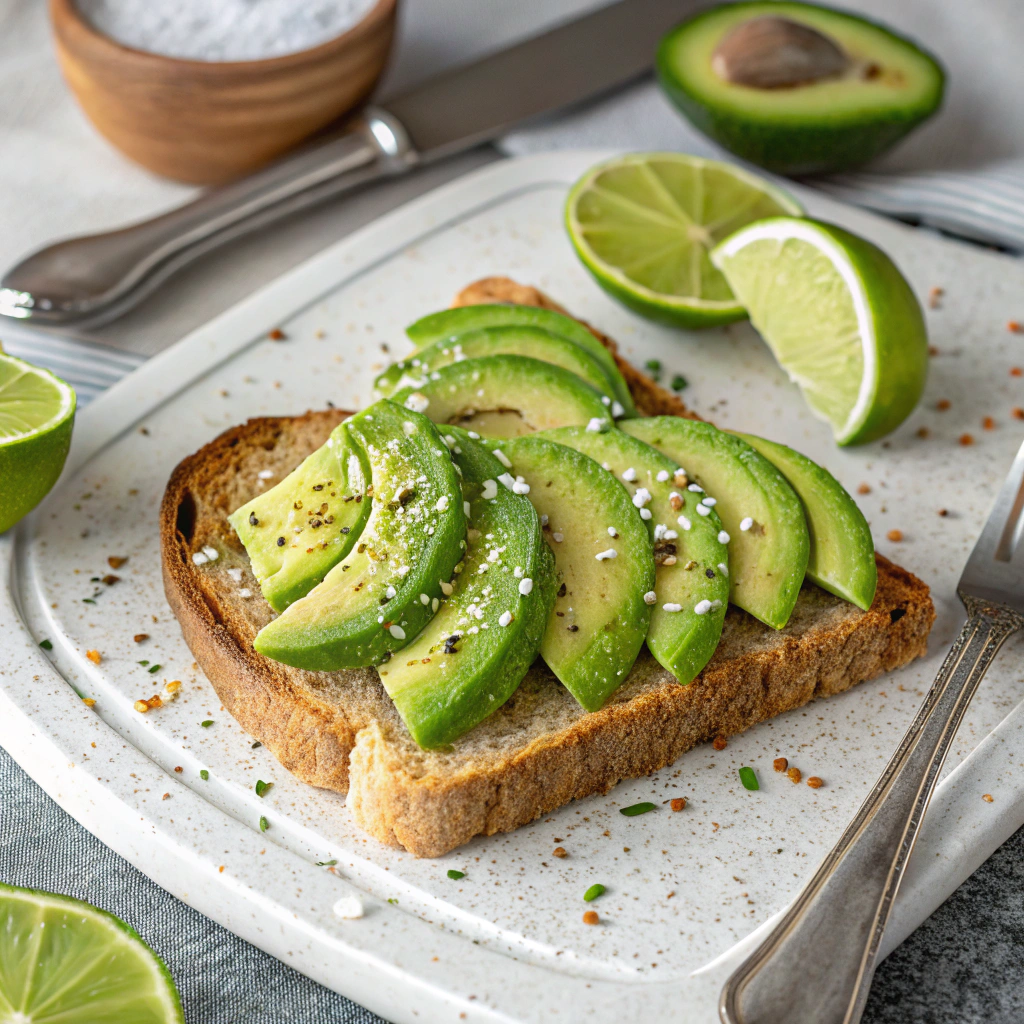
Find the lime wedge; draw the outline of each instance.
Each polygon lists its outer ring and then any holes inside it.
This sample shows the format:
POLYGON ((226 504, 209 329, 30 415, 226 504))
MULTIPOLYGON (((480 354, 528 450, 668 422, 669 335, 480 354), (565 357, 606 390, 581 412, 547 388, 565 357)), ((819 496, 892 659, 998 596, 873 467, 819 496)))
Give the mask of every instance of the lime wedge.
POLYGON ((928 361, 927 334, 920 306, 908 283, 886 254, 871 243, 832 225, 801 218, 775 217, 739 230, 712 252, 712 261, 722 272, 781 366, 801 389, 813 413, 830 423, 839 445, 866 443, 892 432, 911 412, 923 393, 928 361))
POLYGON ((76 404, 75 393, 71 387, 47 371, 5 354, 0 349, 0 533, 12 526, 40 502, 54 485, 63 467, 70 443, 76 404))
POLYGON ((744 319, 747 314, 709 258, 710 249, 747 223, 781 214, 801 215, 802 209, 795 200, 762 179, 730 165, 679 153, 642 153, 618 157, 591 168, 570 190, 566 208, 567 231, 580 259, 605 291, 644 317, 678 327, 699 328, 744 319))
POLYGON ((134 931, 116 917, 71 898, 0 884, 0 1023, 15 1024, 181 1024, 184 1019, 178 995, 166 967, 134 931))

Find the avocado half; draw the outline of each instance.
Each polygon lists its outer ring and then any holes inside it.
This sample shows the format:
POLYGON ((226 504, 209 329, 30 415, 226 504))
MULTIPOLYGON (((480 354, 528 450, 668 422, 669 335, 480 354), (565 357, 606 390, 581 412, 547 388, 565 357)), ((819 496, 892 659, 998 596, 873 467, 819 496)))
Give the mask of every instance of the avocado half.
MULTIPOLYGON (((771 171, 790 175, 837 171, 864 164, 891 147, 941 107, 946 75, 937 60, 905 37, 859 16, 812 4, 757 0, 719 5, 699 13, 666 34, 659 45, 656 62, 660 84, 672 102, 700 130, 734 154, 771 171), (751 85, 725 77, 721 55, 740 29, 754 19, 785 21, 814 30, 846 55, 842 70, 821 68, 821 77, 779 85, 751 85)), ((780 43, 776 35, 762 37, 762 53, 753 42, 747 49, 748 65, 765 58, 763 47, 780 43)))

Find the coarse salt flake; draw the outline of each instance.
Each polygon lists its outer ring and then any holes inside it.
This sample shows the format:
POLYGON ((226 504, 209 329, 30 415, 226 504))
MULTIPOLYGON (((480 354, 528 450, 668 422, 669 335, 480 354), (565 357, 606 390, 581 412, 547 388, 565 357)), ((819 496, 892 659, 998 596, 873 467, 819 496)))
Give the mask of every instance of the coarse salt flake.
POLYGON ((533 582, 532 578, 526 577, 519 582, 518 590, 521 595, 526 596, 533 592, 533 582))
POLYGON ((364 915, 364 908, 360 899, 356 896, 345 896, 335 902, 333 909, 334 914, 342 919, 349 920, 362 918, 364 915))
POLYGON ((655 591, 650 591, 645 593, 643 598, 646 605, 655 605, 657 598, 655 591))
POLYGON ((646 508, 640 508, 640 514, 641 518, 646 521, 650 520, 654 516, 650 509, 646 508))
POLYGON ((754 521, 751 517, 746 517, 741 520, 739 526, 741 531, 745 532, 751 529, 753 525, 754 521))
POLYGON ((595 557, 597 561, 609 560, 617 557, 617 550, 609 548, 604 551, 597 553, 595 557))
POLYGON ((258 479, 265 480, 273 478, 275 474, 272 470, 266 469, 258 472, 258 479))
POLYGON ((428 398, 420 392, 416 391, 409 395, 406 399, 404 404, 406 408, 418 413, 424 413, 429 406, 430 403, 428 398))
POLYGON ((728 544, 730 541, 730 536, 725 530, 721 530, 718 534, 717 538, 720 544, 728 544))
POLYGON ((686 531, 690 530, 692 525, 691 521, 684 515, 680 515, 677 519, 677 523, 686 531))
POLYGON ((526 495, 530 493, 530 485, 521 477, 517 477, 513 486, 514 493, 521 495, 526 495))
POLYGON ((708 613, 712 609, 712 605, 711 601, 705 599, 698 602, 694 608, 694 612, 698 615, 703 615, 708 613))
POLYGON ((706 506, 702 504, 698 504, 697 509, 698 514, 705 517, 709 515, 711 511, 710 507, 706 506))
POLYGON ((656 475, 656 480, 659 482, 667 482, 670 477, 669 473, 665 470, 660 470, 656 475))
POLYGON ((443 495, 436 501, 435 507, 437 510, 443 512, 448 508, 449 500, 447 495, 443 495))
POLYGON ((614 401, 611 407, 612 416, 617 419, 623 417, 625 414, 625 410, 621 403, 614 401))
POLYGON ((209 561, 216 561, 219 557, 219 553, 215 547, 207 545, 202 548, 202 551, 206 556, 209 561))
POLYGON ((409 421, 403 421, 403 431, 406 436, 411 436, 416 430, 416 426, 413 422, 409 421))
POLYGON ((231 579, 236 582, 241 582, 243 574, 243 569, 235 567, 228 570, 228 574, 231 579))
POLYGON ((506 469, 510 469, 512 467, 512 463, 500 449, 495 449, 493 453, 495 457, 506 469))
POLYGON ((503 627, 509 626, 513 620, 513 616, 511 612, 506 610, 506 611, 502 613, 498 620, 499 624, 503 627))
POLYGON ((639 487, 633 496, 632 501, 637 508, 643 508, 651 501, 652 496, 648 489, 644 487, 639 487))
POLYGON ((240 588, 238 591, 238 596, 244 599, 248 599, 252 597, 252 591, 248 588, 240 588))
POLYGON ((504 473, 498 477, 498 481, 509 490, 513 490, 516 482, 514 478, 509 473, 504 473))
POLYGON ((586 431, 598 433, 602 432, 606 429, 607 421, 606 419, 598 417, 593 417, 587 422, 586 431))
POLYGON ((704 489, 699 485, 695 483, 689 484, 687 489, 691 492, 699 493, 703 493, 704 489))
POLYGON ((497 494, 497 486, 496 481, 490 479, 483 481, 482 490, 482 498, 485 500, 493 500, 497 494))
POLYGON ((197 552, 192 555, 192 560, 195 565, 204 565, 209 561, 206 555, 201 552, 197 552))
POLYGON ((629 482, 633 482, 636 480, 637 476, 635 468, 629 466, 621 475, 623 480, 629 482))
POLYGON ((677 603, 666 603, 662 605, 662 608, 665 612, 674 613, 680 612, 682 610, 682 606, 677 603))

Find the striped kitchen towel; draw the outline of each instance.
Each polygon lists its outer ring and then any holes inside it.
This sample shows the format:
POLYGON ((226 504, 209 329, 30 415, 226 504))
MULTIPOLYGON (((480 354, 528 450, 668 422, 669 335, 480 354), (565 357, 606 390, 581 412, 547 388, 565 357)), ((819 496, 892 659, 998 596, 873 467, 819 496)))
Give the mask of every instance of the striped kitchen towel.
POLYGON ((145 362, 147 357, 118 350, 74 337, 49 333, 35 328, 29 329, 14 321, 5 321, 0 324, 0 344, 5 352, 47 369, 74 387, 77 394, 79 407, 83 407, 99 394, 145 362))

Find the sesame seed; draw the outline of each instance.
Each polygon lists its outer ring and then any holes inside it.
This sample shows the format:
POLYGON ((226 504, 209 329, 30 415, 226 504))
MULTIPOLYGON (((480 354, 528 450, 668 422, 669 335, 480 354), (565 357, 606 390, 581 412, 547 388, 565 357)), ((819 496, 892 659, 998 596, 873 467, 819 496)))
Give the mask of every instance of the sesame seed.
POLYGON ((527 596, 533 591, 533 581, 531 578, 527 577, 520 581, 518 588, 520 595, 527 596))
POLYGON ((422 605, 426 606, 430 604, 430 599, 429 595, 425 593, 421 593, 419 596, 420 601, 422 605))
POLYGON ((393 586, 389 585, 385 591, 385 595, 389 600, 394 598, 396 595, 396 590, 393 586))
POLYGON ((701 501, 701 505, 702 504, 709 507, 714 507, 717 503, 717 499, 709 496, 705 496, 701 501))
POLYGON ((507 610, 500 615, 498 622, 503 627, 507 627, 513 620, 513 614, 507 610))
POLYGON ((411 436, 416 430, 415 424, 410 421, 403 421, 403 431, 406 436, 411 436))
POLYGON ((616 419, 623 417, 625 414, 625 408, 617 401, 613 401, 611 408, 612 416, 616 419))
POLYGON ((729 573, 728 566, 724 563, 718 563, 717 568, 723 576, 728 577, 729 573))
POLYGON ((637 477, 636 470, 632 467, 628 467, 621 475, 623 480, 629 482, 634 482, 637 477))
POLYGON ((431 607, 433 612, 436 613, 439 607, 440 602, 438 598, 434 597, 431 602, 431 607))
POLYGON ((639 487, 633 496, 632 501, 637 508, 642 508, 648 504, 653 497, 647 488, 639 487))
POLYGON ((656 604, 657 596, 655 591, 648 591, 643 597, 645 604, 651 605, 656 604))
POLYGON ((442 593, 446 596, 450 596, 453 592, 454 588, 452 584, 443 581, 439 581, 440 586, 442 593))
POLYGON ((705 517, 709 515, 711 510, 710 507, 706 506, 702 504, 698 504, 696 510, 701 516, 705 517))
POLYGON ((694 610, 695 614, 700 615, 706 614, 711 610, 712 606, 711 602, 707 600, 701 600, 695 605, 694 610))
POLYGON ((676 613, 682 611, 682 606, 677 603, 666 603, 662 605, 662 609, 666 612, 671 613, 676 613))
POLYGON ((613 559, 617 557, 617 551, 610 548, 595 555, 596 560, 600 561, 613 559))
POLYGON ((678 532, 670 529, 666 529, 663 538, 666 540, 671 540, 678 539, 678 532))
POLYGON ((471 513, 471 506, 469 501, 464 501, 463 503, 464 515, 468 518, 471 513))
POLYGON ((703 493, 704 489, 699 485, 695 483, 689 484, 687 489, 691 492, 699 493, 703 493))
POLYGON ((740 524, 740 530, 743 532, 749 531, 752 528, 754 521, 751 517, 746 517, 741 520, 740 524))
POLYGON ((677 519, 677 523, 686 531, 690 530, 692 525, 691 521, 685 516, 681 515, 677 519))
POLYGON ((399 640, 403 640, 407 637, 402 627, 396 624, 392 624, 389 628, 390 635, 399 640))
POLYGON ((717 538, 720 544, 728 544, 730 541, 730 536, 725 530, 721 530, 718 534, 717 538))
POLYGON ((640 508, 640 514, 641 518, 646 521, 650 520, 653 516, 651 510, 646 508, 640 508))

